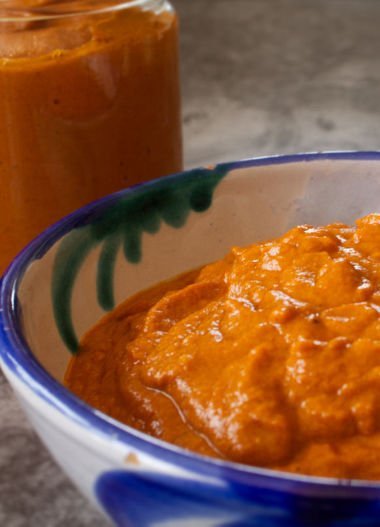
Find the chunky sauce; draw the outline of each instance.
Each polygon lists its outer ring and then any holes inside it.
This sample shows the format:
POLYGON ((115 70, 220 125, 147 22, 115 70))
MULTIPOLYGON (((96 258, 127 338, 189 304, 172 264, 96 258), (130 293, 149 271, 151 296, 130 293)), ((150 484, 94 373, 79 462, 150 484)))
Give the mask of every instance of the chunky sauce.
MULTIPOLYGON (((178 66, 177 20, 173 11, 166 9, 158 13, 136 8, 94 15, 78 12, 76 16, 44 21, 26 22, 2 22, 3 6, 36 6, 43 12, 65 6, 65 2, 11 0, 0 5, 0 204, 1 214, 0 237, 1 246, 0 273, 15 253, 49 224, 75 209, 106 194, 136 183, 178 171, 182 166, 178 66)), ((107 2, 81 0, 73 5, 84 10, 106 6, 107 2)))
POLYGON ((66 378, 67 386, 87 402, 124 423, 154 436, 201 453, 248 464, 306 474, 344 478, 380 479, 380 215, 372 214, 358 221, 355 229, 339 223, 319 228, 308 226, 296 227, 280 238, 243 248, 234 248, 223 260, 160 285, 129 300, 104 319, 85 336, 78 356, 72 360, 66 378))

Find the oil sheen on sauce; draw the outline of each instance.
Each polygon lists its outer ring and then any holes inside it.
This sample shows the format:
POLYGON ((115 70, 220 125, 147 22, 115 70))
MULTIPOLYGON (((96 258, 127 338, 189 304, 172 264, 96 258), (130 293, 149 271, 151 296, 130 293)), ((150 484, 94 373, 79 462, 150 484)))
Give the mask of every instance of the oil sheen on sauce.
POLYGON ((159 285, 128 300, 107 316, 84 337, 78 355, 72 360, 66 375, 66 385, 85 401, 115 418, 143 432, 199 453, 251 465, 319 476, 380 480, 380 215, 373 214, 357 221, 355 228, 338 223, 323 227, 299 226, 277 239, 241 248, 236 247, 222 260, 159 285))

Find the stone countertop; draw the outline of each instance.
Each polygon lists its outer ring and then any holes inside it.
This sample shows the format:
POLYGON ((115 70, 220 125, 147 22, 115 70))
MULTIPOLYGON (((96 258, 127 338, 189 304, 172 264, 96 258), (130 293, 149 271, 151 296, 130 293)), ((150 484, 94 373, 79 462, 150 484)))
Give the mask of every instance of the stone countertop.
MULTIPOLYGON (((339 149, 376 149, 380 147, 380 53, 380 3, 373 0, 173 0, 182 18, 182 71, 184 104, 185 158, 187 167, 264 154, 339 149)), ((8 385, 0 372, 0 525, 6 527, 105 527, 106 523, 83 499, 52 460, 35 435, 19 407, 8 385)))

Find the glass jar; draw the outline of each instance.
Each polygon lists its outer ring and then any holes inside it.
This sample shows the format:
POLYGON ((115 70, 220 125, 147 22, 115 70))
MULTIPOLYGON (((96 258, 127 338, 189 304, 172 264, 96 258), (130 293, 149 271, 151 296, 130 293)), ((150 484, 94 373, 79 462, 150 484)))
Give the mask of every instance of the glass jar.
POLYGON ((182 166, 182 154, 178 62, 178 28, 176 14, 167 0, 137 0, 123 1, 97 0, 2 0, 0 10, 0 239, 1 246, 0 273, 10 260, 29 240, 55 220, 86 203, 124 187, 180 170, 182 166))

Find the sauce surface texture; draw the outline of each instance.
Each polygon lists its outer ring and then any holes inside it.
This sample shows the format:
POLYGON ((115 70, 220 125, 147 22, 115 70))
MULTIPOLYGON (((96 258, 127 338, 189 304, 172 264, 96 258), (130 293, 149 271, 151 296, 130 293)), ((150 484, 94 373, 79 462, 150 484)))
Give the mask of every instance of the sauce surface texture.
POLYGON ((357 221, 355 229, 339 223, 323 227, 299 226, 277 239, 243 248, 235 248, 222 260, 157 286, 130 299, 105 318, 84 337, 79 355, 72 360, 66 376, 66 385, 85 401, 122 422, 154 436, 200 453, 247 464, 311 475, 380 480, 380 215, 373 214, 357 221))

